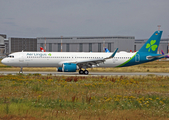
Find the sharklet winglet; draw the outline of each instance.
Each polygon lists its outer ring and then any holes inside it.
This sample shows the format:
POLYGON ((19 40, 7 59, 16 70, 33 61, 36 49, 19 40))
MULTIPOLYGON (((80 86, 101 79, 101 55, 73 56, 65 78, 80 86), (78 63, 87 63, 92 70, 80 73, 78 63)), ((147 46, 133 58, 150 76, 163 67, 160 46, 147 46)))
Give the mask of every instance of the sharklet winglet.
POLYGON ((104 59, 109 59, 114 57, 118 50, 118 48, 116 48, 116 49, 111 56, 110 56, 104 59))

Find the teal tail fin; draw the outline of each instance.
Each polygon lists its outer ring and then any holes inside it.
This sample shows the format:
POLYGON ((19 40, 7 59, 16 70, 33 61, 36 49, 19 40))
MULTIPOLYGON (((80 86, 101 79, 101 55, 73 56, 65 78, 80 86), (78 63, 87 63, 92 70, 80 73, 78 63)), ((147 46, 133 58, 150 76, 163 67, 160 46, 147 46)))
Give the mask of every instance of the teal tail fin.
POLYGON ((147 52, 155 54, 157 54, 157 52, 161 38, 161 36, 163 31, 158 31, 154 32, 154 33, 147 41, 142 47, 139 51, 140 52, 147 52))

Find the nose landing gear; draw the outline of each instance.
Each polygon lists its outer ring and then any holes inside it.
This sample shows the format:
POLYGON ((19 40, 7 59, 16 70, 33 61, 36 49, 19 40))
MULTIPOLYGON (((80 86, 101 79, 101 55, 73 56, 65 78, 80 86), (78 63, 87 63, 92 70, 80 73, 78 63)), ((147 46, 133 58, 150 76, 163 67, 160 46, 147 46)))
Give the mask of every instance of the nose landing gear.
POLYGON ((22 68, 21 66, 21 70, 20 68, 19 74, 22 73, 23 73, 22 68))

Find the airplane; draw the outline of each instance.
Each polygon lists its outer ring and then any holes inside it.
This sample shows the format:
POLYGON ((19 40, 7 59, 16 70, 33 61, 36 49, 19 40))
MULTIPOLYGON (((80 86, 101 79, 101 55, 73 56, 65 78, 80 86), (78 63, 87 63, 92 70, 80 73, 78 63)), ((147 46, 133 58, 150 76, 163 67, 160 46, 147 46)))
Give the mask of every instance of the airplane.
POLYGON ((42 48, 44 47, 40 47, 40 51, 43 52, 47 52, 42 48))
POLYGON ((4 58, 1 62, 6 65, 11 66, 19 67, 21 68, 19 72, 19 73, 23 73, 22 68, 25 67, 55 67, 59 68, 60 67, 63 72, 76 72, 76 70, 79 70, 79 74, 83 74, 88 75, 89 73, 90 72, 86 69, 88 68, 99 67, 124 67, 141 64, 144 63, 149 62, 163 58, 164 58, 165 55, 157 54, 157 52, 159 45, 161 39, 162 31, 155 31, 153 34, 141 48, 140 50, 134 53, 126 52, 122 51, 117 53, 118 49, 118 47, 113 53, 97 52, 47 52, 16 52, 11 54, 10 53, 8 57, 4 58), (81 70, 84 69, 86 70, 81 70))
MULTIPOLYGON (((163 50, 162 49, 161 52, 163 56, 164 54, 163 50)), ((169 55, 166 55, 165 58, 169 58, 169 55)))
MULTIPOLYGON (((133 52, 131 49, 130 52, 133 52)), ((133 51, 136 52, 136 51, 137 50, 133 51)))
POLYGON ((111 52, 107 49, 109 48, 105 48, 105 52, 108 53, 109 53, 111 52))

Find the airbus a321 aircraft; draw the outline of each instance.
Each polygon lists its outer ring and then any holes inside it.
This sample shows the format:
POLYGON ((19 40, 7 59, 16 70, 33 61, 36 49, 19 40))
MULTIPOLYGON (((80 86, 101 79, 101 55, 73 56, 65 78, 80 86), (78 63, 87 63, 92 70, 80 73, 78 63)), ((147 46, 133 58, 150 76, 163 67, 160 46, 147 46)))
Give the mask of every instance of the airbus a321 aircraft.
POLYGON ((130 53, 124 52, 118 52, 118 47, 113 53, 89 52, 42 52, 18 52, 10 54, 8 57, 4 58, 1 62, 6 65, 11 66, 20 67, 21 69, 18 73, 22 73, 22 68, 25 67, 57 67, 57 68, 61 67, 63 72, 76 72, 76 70, 79 70, 79 74, 89 74, 88 70, 86 70, 88 68, 99 67, 123 67, 135 65, 143 63, 152 61, 163 58, 166 55, 157 54, 158 47, 161 39, 162 31, 156 31, 148 40, 142 47, 140 50, 134 53, 128 52, 130 53), (85 69, 84 71, 83 72, 82 68, 85 69))

